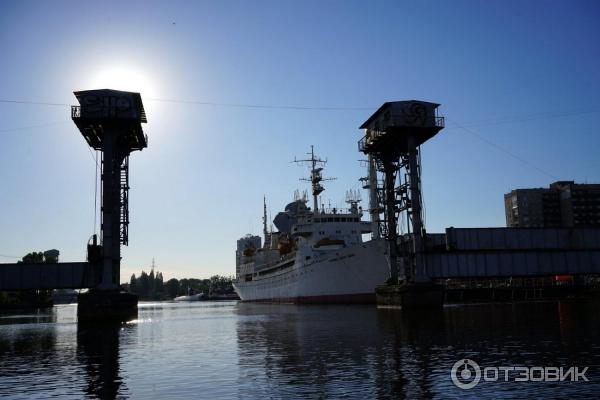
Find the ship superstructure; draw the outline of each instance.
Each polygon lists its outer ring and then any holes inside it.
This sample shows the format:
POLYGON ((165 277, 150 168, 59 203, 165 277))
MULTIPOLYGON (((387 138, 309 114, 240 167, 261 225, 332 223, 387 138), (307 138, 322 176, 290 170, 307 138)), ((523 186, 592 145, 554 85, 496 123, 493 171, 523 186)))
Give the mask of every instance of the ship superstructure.
POLYGON ((348 209, 327 208, 318 205, 319 195, 325 190, 321 182, 333 178, 323 178, 322 171, 326 162, 315 156, 311 147, 310 159, 294 161, 310 163, 311 172, 309 180, 312 186, 313 204, 312 210, 308 205, 307 195, 300 196, 297 192, 293 201, 272 220, 278 231, 267 230, 266 201, 263 216, 263 228, 264 242, 261 246, 261 237, 249 235, 239 239, 236 255, 236 277, 234 287, 242 301, 329 302, 375 302, 374 287, 386 281, 390 270, 386 261, 384 241, 379 240, 363 242, 362 235, 372 232, 372 222, 362 221, 359 192, 348 192, 346 198, 348 209))

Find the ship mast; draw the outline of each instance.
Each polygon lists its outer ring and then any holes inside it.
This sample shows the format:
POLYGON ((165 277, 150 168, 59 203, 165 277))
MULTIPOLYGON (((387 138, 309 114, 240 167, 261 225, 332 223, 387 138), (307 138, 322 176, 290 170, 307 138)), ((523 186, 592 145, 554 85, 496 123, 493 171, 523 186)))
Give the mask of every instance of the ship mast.
POLYGON ((309 159, 302 159, 300 160, 294 159, 294 162, 299 163, 310 163, 309 165, 311 168, 311 173, 310 178, 302 178, 299 180, 308 181, 312 183, 313 206, 314 214, 318 214, 318 195, 324 191, 325 189, 321 184, 322 181, 333 180, 337 178, 322 178, 321 172, 327 161, 315 156, 314 151, 314 147, 315 146, 311 145, 311 152, 307 154, 311 156, 309 159))
POLYGON ((267 237, 268 233, 267 226, 267 211, 266 200, 266 196, 263 196, 263 231, 265 243, 267 242, 267 237))

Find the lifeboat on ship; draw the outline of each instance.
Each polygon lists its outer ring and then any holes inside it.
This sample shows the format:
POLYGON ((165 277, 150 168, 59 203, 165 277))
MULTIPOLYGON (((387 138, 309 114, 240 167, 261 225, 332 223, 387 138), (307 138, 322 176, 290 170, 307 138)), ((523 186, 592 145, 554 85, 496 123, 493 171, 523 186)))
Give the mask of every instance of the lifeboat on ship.
POLYGON ((279 238, 278 245, 278 249, 281 256, 288 254, 293 251, 294 244, 292 240, 291 241, 288 235, 283 235, 279 238))
POLYGON ((250 257, 254 255, 256 250, 253 246, 248 246, 250 247, 246 247, 243 251, 243 256, 248 257, 250 257))

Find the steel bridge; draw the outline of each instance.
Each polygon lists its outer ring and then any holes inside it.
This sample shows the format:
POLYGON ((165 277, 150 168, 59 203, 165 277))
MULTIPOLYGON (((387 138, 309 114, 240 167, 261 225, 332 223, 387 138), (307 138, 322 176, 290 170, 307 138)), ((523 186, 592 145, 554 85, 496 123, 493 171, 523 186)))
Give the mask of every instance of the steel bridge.
POLYGON ((600 274, 600 228, 447 228, 444 234, 427 234, 425 250, 415 254, 417 267, 420 273, 431 278, 481 278, 524 277, 564 275, 600 274))

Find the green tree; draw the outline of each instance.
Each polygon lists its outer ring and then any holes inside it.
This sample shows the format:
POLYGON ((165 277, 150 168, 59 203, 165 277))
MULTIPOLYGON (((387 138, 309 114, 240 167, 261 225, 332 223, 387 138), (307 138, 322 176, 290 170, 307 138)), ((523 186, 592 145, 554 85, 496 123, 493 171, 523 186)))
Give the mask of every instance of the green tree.
POLYGON ((21 261, 18 261, 18 263, 27 263, 31 264, 44 263, 44 257, 43 252, 32 252, 27 254, 23 257, 21 261))
POLYGON ((129 284, 129 289, 132 293, 136 293, 138 292, 137 281, 135 274, 132 274, 129 284))
POLYGON ((177 297, 179 294, 180 284, 178 280, 174 278, 173 278, 169 280, 165 284, 167 297, 172 299, 173 298, 177 297))
POLYGON ((150 289, 150 285, 149 276, 145 271, 142 271, 142 272, 139 279, 139 288, 137 293, 143 298, 148 298, 150 289))

